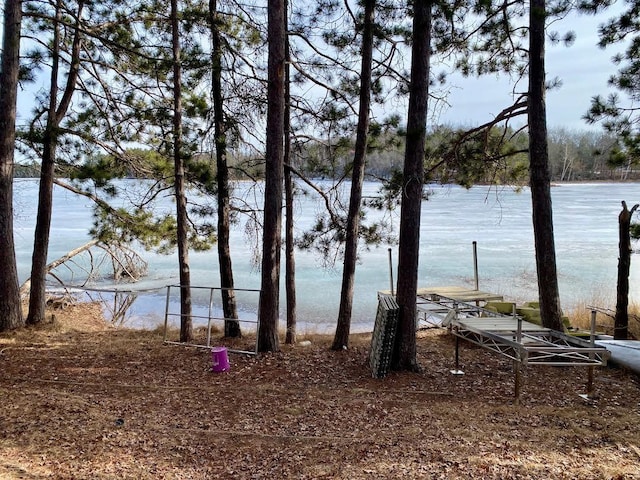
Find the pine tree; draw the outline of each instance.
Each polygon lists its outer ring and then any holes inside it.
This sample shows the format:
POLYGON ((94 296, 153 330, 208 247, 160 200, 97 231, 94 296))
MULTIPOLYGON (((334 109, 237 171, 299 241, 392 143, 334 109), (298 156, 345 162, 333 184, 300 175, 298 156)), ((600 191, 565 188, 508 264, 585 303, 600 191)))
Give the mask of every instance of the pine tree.
POLYGON ((373 45, 374 39, 374 20, 376 0, 365 0, 363 17, 360 82, 358 121, 356 132, 356 142, 352 167, 351 190, 348 213, 346 223, 345 248, 340 305, 335 335, 332 346, 332 350, 341 350, 348 347, 353 301, 353 294, 358 246, 363 183, 364 182, 367 145, 369 136, 372 72, 373 45))
POLYGON ((0 263, 2 267, 0 274, 0 332, 23 326, 24 322, 19 292, 18 279, 13 232, 13 185, 16 109, 17 92, 19 73, 21 14, 21 2, 17 0, 5 0, 4 11, 3 38, 0 69, 0 263))
POLYGON ((428 0, 415 0, 413 4, 413 17, 410 91, 407 121, 407 136, 403 175, 403 188, 400 218, 400 231, 398 267, 397 271, 403 273, 398 277, 396 298, 400 309, 400 314, 392 364, 393 369, 414 370, 418 368, 416 357, 416 311, 421 209, 423 194, 423 177, 427 114, 429 92, 432 28, 432 2, 428 0))
POLYGON ((46 266, 48 262, 49 239, 53 205, 53 185, 55 174, 55 168, 61 123, 66 115, 75 92, 79 74, 82 39, 79 22, 83 15, 84 5, 82 1, 78 2, 75 11, 68 12, 67 16, 76 20, 69 36, 72 38, 66 72, 66 79, 61 99, 58 101, 59 86, 58 84, 63 62, 61 50, 61 32, 63 16, 63 1, 57 0, 51 20, 53 32, 50 54, 51 58, 50 85, 48 94, 49 100, 46 115, 46 123, 42 137, 42 151, 38 203, 34 240, 30 281, 29 312, 27 318, 27 324, 36 324, 44 320, 46 301, 46 266))
MULTIPOLYGON (((605 130, 618 137, 617 147, 609 157, 609 162, 613 167, 628 171, 632 166, 640 164, 640 110, 636 102, 640 93, 640 2, 636 0, 624 1, 624 9, 599 27, 599 46, 603 48, 622 43, 626 44, 625 50, 612 58, 619 71, 610 76, 609 85, 616 90, 606 97, 597 94, 592 100, 591 108, 584 117, 588 123, 601 122, 605 130), (619 93, 627 97, 622 99, 619 93)), ((600 12, 613 3, 609 1, 599 0, 585 0, 580 5, 583 10, 592 13, 600 12)))
POLYGON ((283 184, 283 148, 285 99, 284 95, 285 51, 285 14, 284 0, 268 0, 268 75, 267 98, 268 105, 267 116, 264 213, 260 304, 259 315, 258 351, 277 351, 279 347, 278 331, 280 278, 281 215, 283 184))

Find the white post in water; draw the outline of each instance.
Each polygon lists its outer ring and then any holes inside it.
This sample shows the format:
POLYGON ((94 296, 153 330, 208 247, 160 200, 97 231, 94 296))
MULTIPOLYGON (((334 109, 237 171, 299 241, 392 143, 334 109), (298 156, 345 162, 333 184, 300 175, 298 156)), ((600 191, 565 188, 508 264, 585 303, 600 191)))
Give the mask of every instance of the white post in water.
POLYGON ((392 249, 388 248, 389 265, 390 279, 390 289, 391 295, 394 295, 394 289, 393 274, 392 253, 392 249))
POLYGON ((479 289, 478 265, 477 252, 477 241, 473 241, 472 243, 473 247, 473 256, 474 268, 474 272, 475 290, 478 291, 479 289))

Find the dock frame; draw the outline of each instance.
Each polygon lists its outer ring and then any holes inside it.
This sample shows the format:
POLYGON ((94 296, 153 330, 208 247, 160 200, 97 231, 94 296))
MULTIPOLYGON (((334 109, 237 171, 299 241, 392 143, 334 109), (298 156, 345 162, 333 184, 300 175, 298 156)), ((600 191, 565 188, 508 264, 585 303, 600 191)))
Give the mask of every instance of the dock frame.
POLYGON ((515 303, 512 315, 504 315, 467 302, 433 293, 419 296, 418 310, 426 318, 440 318, 441 326, 446 327, 456 337, 454 374, 462 374, 459 364, 459 339, 463 339, 513 360, 515 372, 515 401, 517 405, 520 401, 521 385, 521 370, 523 365, 588 366, 587 393, 582 397, 593 398, 593 386, 594 366, 605 366, 611 354, 604 348, 595 346, 594 321, 589 341, 546 328, 524 320, 515 313, 515 303))

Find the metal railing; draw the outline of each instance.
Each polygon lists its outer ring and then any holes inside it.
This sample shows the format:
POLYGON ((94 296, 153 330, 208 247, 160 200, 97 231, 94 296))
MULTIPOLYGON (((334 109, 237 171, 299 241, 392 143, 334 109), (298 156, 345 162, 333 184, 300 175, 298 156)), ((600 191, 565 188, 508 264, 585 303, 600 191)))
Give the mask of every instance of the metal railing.
MULTIPOLYGON (((255 289, 192 286, 188 287, 191 291, 195 290, 208 291, 208 309, 206 315, 191 314, 189 318, 194 319, 206 320, 206 344, 181 342, 171 341, 167 339, 169 330, 169 322, 170 318, 177 318, 181 320, 183 316, 182 313, 175 313, 171 311, 171 293, 173 288, 179 290, 183 287, 179 285, 170 285, 165 288, 167 288, 165 310, 163 342, 167 344, 190 346, 198 348, 211 348, 211 334, 212 326, 217 322, 236 322, 240 324, 248 324, 255 325, 256 338, 254 350, 244 350, 229 348, 228 351, 232 353, 239 353, 253 355, 258 354, 258 343, 259 317, 253 318, 229 318, 215 314, 215 295, 218 291, 221 296, 223 291, 231 291, 235 293, 249 293, 258 295, 258 301, 261 290, 255 289)), ((222 306, 222 301, 220 301, 220 309, 222 306)))

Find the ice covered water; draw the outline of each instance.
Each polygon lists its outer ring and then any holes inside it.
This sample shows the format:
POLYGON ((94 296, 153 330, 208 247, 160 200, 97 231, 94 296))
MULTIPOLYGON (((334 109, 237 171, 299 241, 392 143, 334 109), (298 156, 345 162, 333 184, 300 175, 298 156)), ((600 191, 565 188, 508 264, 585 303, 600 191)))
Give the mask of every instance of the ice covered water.
MULTIPOLYGON (((472 288, 474 283, 472 241, 477 243, 480 288, 503 295, 515 301, 536 300, 537 288, 529 189, 519 191, 510 187, 475 187, 469 190, 454 186, 430 186, 429 199, 422 206, 419 286, 457 285, 472 288)), ((610 298, 610 306, 614 306, 618 252, 618 217, 623 199, 632 205, 640 200, 639 184, 583 183, 557 185, 552 190, 558 271, 562 304, 565 308, 596 298, 610 298)), ((300 329, 320 332, 333 330, 338 312, 342 266, 339 261, 334 267, 325 268, 315 252, 296 252, 297 269, 298 319, 300 329)), ((377 291, 390 288, 388 247, 392 250, 395 280, 403 273, 395 271, 397 246, 382 245, 371 249, 362 248, 357 269, 354 302, 353 331, 372 328, 375 312, 377 291)), ((56 187, 49 259, 56 259, 89 239, 88 231, 93 222, 91 201, 56 187)), ((164 318, 164 286, 178 283, 177 259, 175 255, 160 255, 145 251, 144 256, 149 263, 149 275, 137 284, 126 286, 133 289, 159 288, 158 292, 139 295, 130 312, 130 322, 142 321, 147 326, 164 318)), ((29 276, 38 182, 20 179, 15 186, 15 233, 19 273, 21 281, 29 276)), ((249 289, 260 288, 260 275, 252 261, 251 243, 246 236, 242 217, 233 229, 231 247, 236 287, 249 289)), ((200 286, 219 286, 216 249, 190 254, 192 284, 200 286)), ((296 205, 296 225, 298 234, 313 223, 322 204, 311 194, 298 198, 296 205)), ((640 257, 633 255, 631 264, 630 295, 632 300, 640 301, 640 257)), ((255 314, 257 304, 254 298, 241 301, 243 311, 255 314)), ((366 183, 365 195, 375 195, 379 184, 366 183)), ((236 192, 242 193, 248 185, 241 183, 236 186, 236 192)), ((399 211, 391 216, 397 227, 399 211)), ((347 197, 349 185, 345 185, 344 192, 347 197)), ((261 193, 257 192, 254 197, 259 200, 261 193)), ((284 285, 282 307, 284 312, 284 285)))

